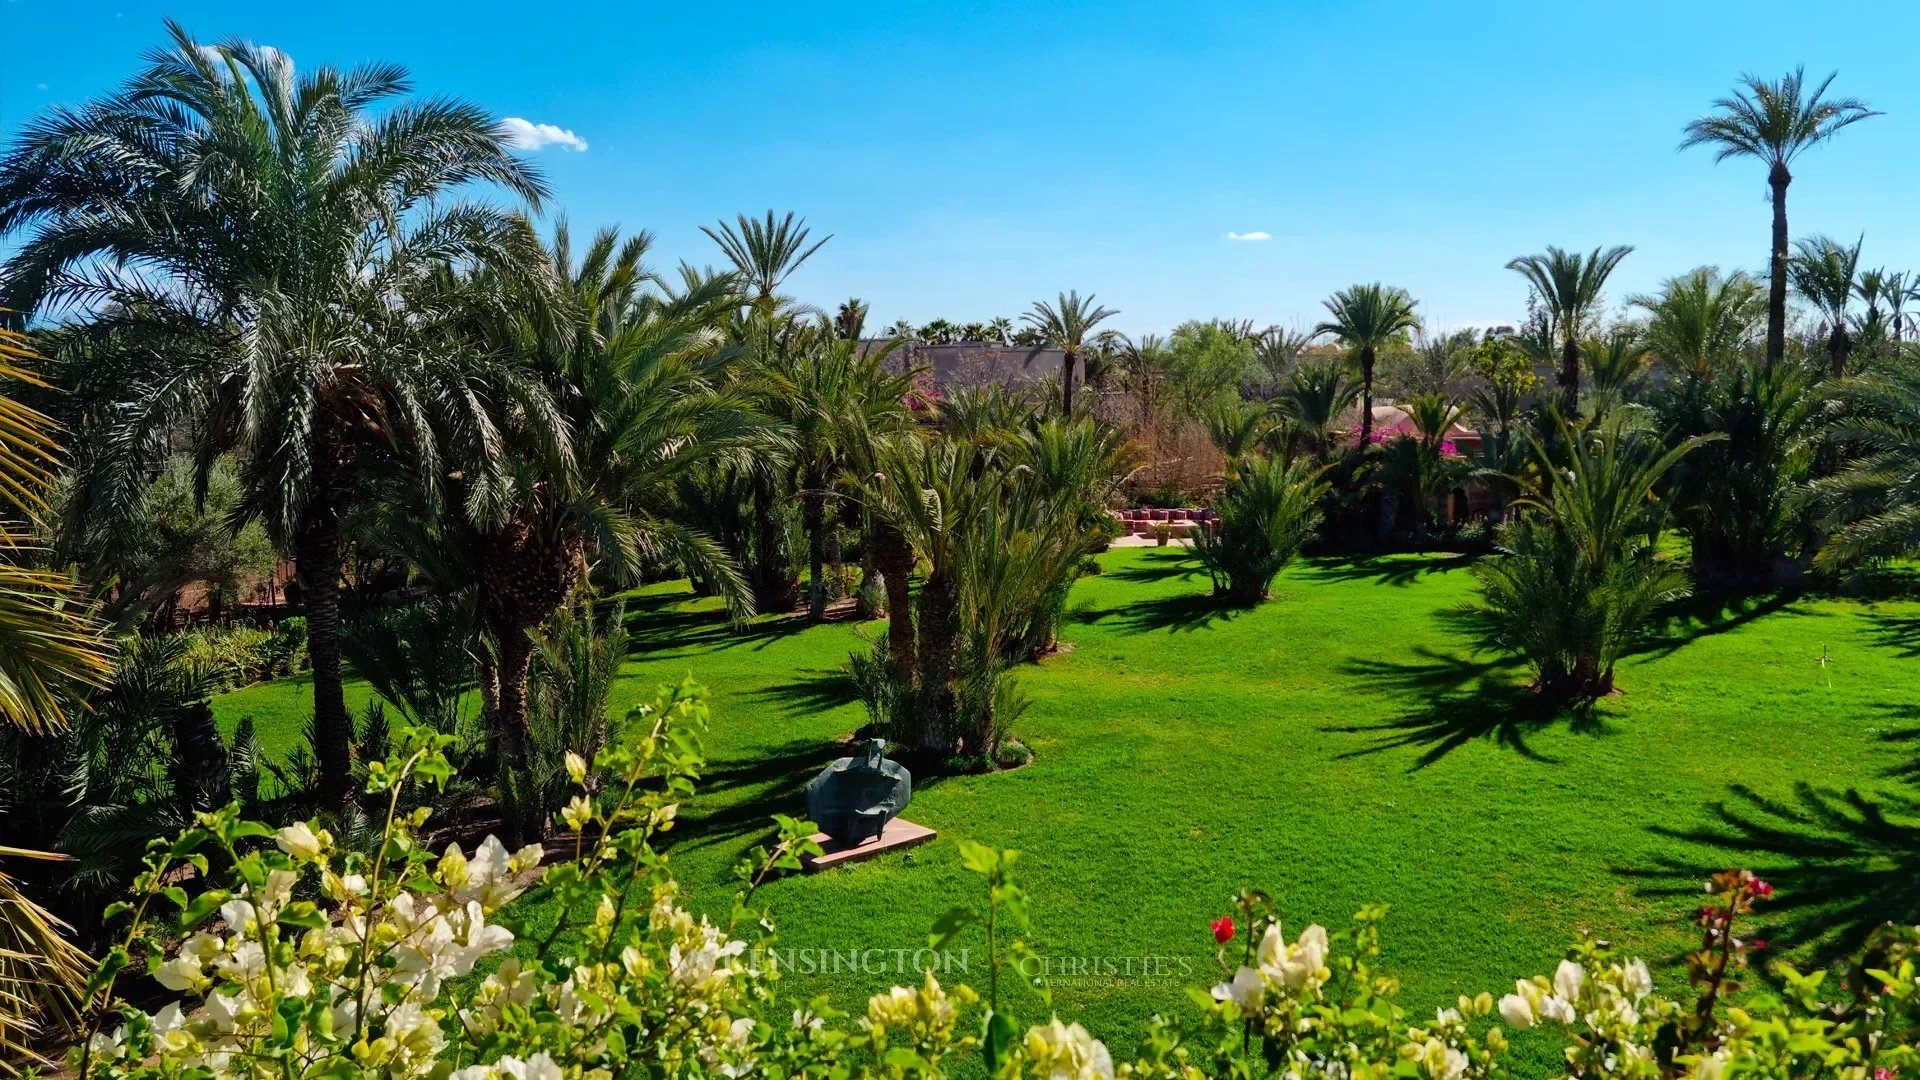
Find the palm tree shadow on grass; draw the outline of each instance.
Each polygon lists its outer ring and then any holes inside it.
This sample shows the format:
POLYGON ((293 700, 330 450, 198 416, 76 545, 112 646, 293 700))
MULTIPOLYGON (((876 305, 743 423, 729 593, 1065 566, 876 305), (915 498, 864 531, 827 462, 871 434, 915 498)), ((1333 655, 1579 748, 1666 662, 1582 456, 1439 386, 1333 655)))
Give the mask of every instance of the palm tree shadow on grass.
POLYGON ((1140 563, 1103 571, 1100 576, 1135 583, 1153 583, 1176 578, 1184 580, 1205 580, 1205 570, 1185 547, 1147 548, 1140 563))
POLYGON ((1637 638, 1625 651, 1628 656, 1652 655, 1664 658, 1698 640, 1732 631, 1785 608, 1799 598, 1797 593, 1782 591, 1758 597, 1744 597, 1728 594, 1697 594, 1663 607, 1649 632, 1637 638))
POLYGON ((809 627, 804 617, 789 615, 759 619, 742 628, 731 625, 724 611, 680 609, 690 596, 685 594, 638 597, 628 600, 627 625, 630 637, 629 655, 651 659, 673 659, 712 651, 749 647, 762 650, 779 639, 809 627))
POLYGON ((1590 708, 1565 706, 1542 699, 1519 681, 1519 665, 1508 659, 1477 660, 1420 648, 1415 662, 1355 658, 1344 663, 1343 672, 1387 693, 1422 700, 1422 707, 1401 717, 1384 721, 1322 726, 1327 733, 1374 735, 1372 744, 1338 755, 1349 758, 1415 748, 1422 750, 1408 771, 1422 770, 1471 742, 1486 740, 1540 763, 1557 763, 1557 759, 1534 750, 1527 742, 1528 736, 1565 719, 1575 732, 1598 733, 1604 730, 1590 708))
POLYGON ((1901 658, 1909 659, 1920 657, 1920 616, 1900 616, 1870 612, 1868 618, 1878 644, 1895 650, 1901 658))
POLYGON ((1472 557, 1450 553, 1430 553, 1420 555, 1398 556, 1370 556, 1314 557, 1300 561, 1304 573, 1318 580, 1331 581, 1368 581, 1395 587, 1409 587, 1428 575, 1467 568, 1475 562, 1472 557))
MULTIPOLYGON (((1800 783, 1790 798, 1771 798, 1740 784, 1730 788, 1730 797, 1711 806, 1718 823, 1689 829, 1654 826, 1654 833, 1725 853, 1725 863, 1747 867, 1776 886, 1776 894, 1759 915, 1760 924, 1778 944, 1808 952, 1817 964, 1831 962, 1856 948, 1873 926, 1889 920, 1912 921, 1920 911, 1920 799, 1904 793, 1827 789, 1800 783)), ((1656 898, 1699 895, 1704 870, 1693 860, 1666 857, 1655 867, 1618 868, 1617 872, 1643 882, 1639 892, 1656 898)))

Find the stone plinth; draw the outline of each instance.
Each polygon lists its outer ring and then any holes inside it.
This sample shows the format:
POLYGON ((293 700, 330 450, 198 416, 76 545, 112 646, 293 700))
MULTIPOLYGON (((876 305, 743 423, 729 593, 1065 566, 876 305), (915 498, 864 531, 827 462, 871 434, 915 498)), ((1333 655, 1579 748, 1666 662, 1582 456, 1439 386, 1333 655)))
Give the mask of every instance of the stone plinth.
POLYGON ((836 847, 826 833, 817 833, 811 838, 826 850, 821 856, 802 856, 803 869, 810 874, 831 867, 864 860, 889 851, 902 850, 928 842, 937 836, 937 831, 900 818, 893 818, 887 822, 880 836, 851 846, 836 847))

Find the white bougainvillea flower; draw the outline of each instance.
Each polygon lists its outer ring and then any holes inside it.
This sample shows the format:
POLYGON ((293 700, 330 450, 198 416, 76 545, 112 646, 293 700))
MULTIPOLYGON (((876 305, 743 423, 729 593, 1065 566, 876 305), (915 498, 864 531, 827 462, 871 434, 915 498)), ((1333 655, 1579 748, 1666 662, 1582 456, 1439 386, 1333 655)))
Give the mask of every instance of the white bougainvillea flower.
POLYGON ((1046 1025, 1036 1025, 1029 1029, 1024 1040, 1024 1048, 1041 1073, 1051 1080, 1111 1080, 1115 1073, 1109 1050, 1079 1023, 1063 1024, 1056 1015, 1046 1025))
POLYGON ((1213 988, 1212 995, 1216 1001, 1232 1000, 1244 1014, 1258 1014, 1267 983, 1260 971, 1250 967, 1241 966, 1231 981, 1218 984, 1213 988))
POLYGON ((1529 999, 1521 994, 1516 993, 1506 995, 1500 999, 1498 1005, 1501 1016, 1507 1024, 1517 1029, 1529 1029, 1535 1024, 1535 1015, 1529 999))
POLYGON ((1585 981, 1586 973, 1582 965, 1570 960, 1562 960, 1557 968, 1553 979, 1553 983, 1556 994, 1570 1002, 1578 1000, 1581 989, 1585 981))
POLYGON ((331 843, 331 835, 323 829, 317 833, 305 822, 298 822, 280 829, 275 836, 275 843, 280 849, 296 859, 303 861, 314 861, 331 843))

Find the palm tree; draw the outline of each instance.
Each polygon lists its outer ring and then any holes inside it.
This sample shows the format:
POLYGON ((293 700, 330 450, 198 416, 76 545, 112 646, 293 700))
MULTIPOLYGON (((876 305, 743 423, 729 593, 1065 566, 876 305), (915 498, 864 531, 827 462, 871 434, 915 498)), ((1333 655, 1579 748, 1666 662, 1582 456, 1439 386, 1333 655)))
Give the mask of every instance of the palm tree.
POLYGON ((1760 286, 1742 271, 1723 276, 1716 267, 1701 267, 1665 281, 1658 296, 1635 296, 1628 302, 1650 313, 1641 342, 1672 371, 1703 379, 1740 361, 1764 317, 1760 286))
POLYGON ((1057 306, 1040 300, 1022 318, 1042 339, 1043 345, 1061 349, 1063 353, 1062 380, 1062 412, 1068 414, 1072 413, 1075 362, 1090 343, 1097 325, 1119 312, 1096 305, 1093 293, 1083 299, 1075 290, 1058 295, 1057 306))
POLYGON ((1005 316, 996 316, 987 324, 991 340, 1000 344, 1005 345, 1009 343, 1014 332, 1013 322, 1005 316))
POLYGON ((868 312, 868 304, 856 297, 843 302, 838 307, 834 321, 837 333, 843 338, 856 341, 861 338, 868 312))
POLYGON ((803 524, 809 543, 809 621, 823 619, 828 595, 824 578, 829 526, 828 504, 836 493, 843 470, 871 464, 882 452, 879 448, 909 429, 913 422, 904 402, 917 372, 888 370, 890 347, 863 352, 855 342, 830 339, 821 334, 755 359, 756 396, 764 413, 782 422, 800 473, 799 488, 803 524))
POLYGON ((1331 455, 1333 443, 1333 427, 1359 394, 1359 386, 1349 381, 1341 365, 1334 362, 1321 362, 1301 366, 1290 373, 1274 401, 1275 408, 1290 421, 1290 436, 1304 443, 1314 462, 1325 463, 1331 455))
POLYGON ((790 211, 777 221, 770 208, 762 220, 738 214, 735 223, 720 222, 717 226, 701 226, 702 232, 717 243, 753 291, 754 301, 771 306, 782 283, 829 240, 830 235, 808 245, 810 233, 804 221, 790 211))
POLYGON ((1774 82, 1745 74, 1737 91, 1714 102, 1715 113, 1688 122, 1680 149, 1703 145, 1715 148, 1715 162, 1737 157, 1752 157, 1767 165, 1772 207, 1772 229, 1769 259, 1766 360, 1778 365, 1785 356, 1786 294, 1789 272, 1789 233, 1785 198, 1793 176, 1789 167, 1803 151, 1826 140, 1846 126, 1878 114, 1862 100, 1853 98, 1827 99, 1825 95, 1837 73, 1831 73, 1808 93, 1803 67, 1798 68, 1774 82))
POLYGON ((1371 443, 1372 427, 1373 384, 1378 348, 1418 327, 1417 304, 1405 290, 1376 283, 1351 286, 1323 302, 1332 319, 1316 325, 1314 336, 1331 335, 1356 352, 1361 374, 1362 396, 1360 445, 1364 447, 1371 443))
POLYGON ((1604 337, 1587 341, 1582 347, 1590 377, 1593 414, 1599 416, 1631 400, 1637 391, 1647 364, 1649 349, 1646 335, 1642 328, 1630 325, 1613 327, 1604 337))
POLYGON ((1307 347, 1311 344, 1312 335, 1306 331, 1273 326, 1256 338, 1255 359, 1267 377, 1266 396, 1270 398, 1277 394, 1283 380, 1298 367, 1307 347))
POLYGON ((1633 247, 1625 245, 1599 248, 1584 256, 1549 245, 1545 253, 1516 257, 1506 267, 1522 275, 1545 310, 1548 336, 1559 339, 1561 353, 1558 377, 1562 410, 1569 418, 1578 414, 1580 341, 1587 334, 1591 320, 1597 311, 1606 280, 1633 247))
MULTIPOLYGON (((42 521, 57 453, 52 420, 9 395, 0 395, 0 505, 6 509, 0 531, 0 725, 40 735, 64 726, 73 692, 105 685, 112 668, 108 648, 62 574, 35 568, 28 526, 42 521)), ((93 962, 62 934, 72 928, 23 893, 9 875, 0 871, 0 1056, 26 1055, 46 1065, 28 1046, 29 1037, 48 1034, 53 1023, 73 1028, 85 1003, 83 990, 93 962)), ((21 334, 0 328, 0 381, 38 388, 45 386, 27 365, 35 359, 21 334)), ((61 857, 0 845, 0 857, 43 860, 61 857)))
POLYGON ((1837 472, 1812 481, 1806 494, 1831 536, 1816 558, 1820 565, 1830 567, 1863 558, 1905 555, 1920 549, 1920 375, 1910 368, 1898 367, 1858 376, 1843 383, 1838 395, 1844 407, 1841 420, 1828 432, 1828 439, 1849 455, 1837 472))
POLYGON ((1858 276, 1862 238, 1849 248, 1825 236, 1817 236, 1796 242, 1798 252, 1788 266, 1788 273, 1793 285, 1805 299, 1819 310, 1829 326, 1828 351, 1832 374, 1837 378, 1845 374, 1852 343, 1849 334, 1849 309, 1858 276))
POLYGON ((335 806, 349 799, 349 718, 342 693, 338 632, 344 517, 355 492, 362 457, 404 444, 421 464, 421 483, 435 485, 442 473, 431 429, 442 425, 487 438, 485 409, 437 343, 453 311, 409 302, 445 263, 537 260, 517 243, 524 233, 506 211, 449 197, 472 183, 493 183, 535 204, 547 192, 535 170, 512 154, 489 113, 445 99, 392 103, 410 88, 403 69, 379 63, 345 71, 323 66, 298 74, 282 53, 234 39, 206 48, 169 22, 170 47, 149 53, 149 67, 117 95, 35 122, 0 166, 0 232, 32 231, 0 280, 0 300, 24 308, 85 304, 137 351, 118 424, 106 432, 127 475, 137 474, 182 431, 202 435, 197 461, 209 469, 223 450, 241 454, 251 505, 276 543, 293 552, 308 622, 322 797, 335 806), (107 271, 108 263, 141 268, 138 274, 107 271))
MULTIPOLYGON (((549 248, 549 276, 559 284, 562 326, 540 328, 527 302, 505 304, 507 323, 485 338, 495 354, 509 354, 521 343, 526 372, 551 394, 552 410, 518 406, 502 422, 507 478, 499 512, 477 514, 472 549, 477 556, 479 609, 498 650, 498 713, 493 725, 503 736, 502 775, 517 776, 532 740, 526 700, 534 633, 564 605, 591 558, 600 573, 617 582, 633 581, 643 563, 669 561, 693 568, 725 598, 738 619, 752 611, 740 571, 711 538, 676 521, 670 513, 673 484, 692 463, 738 452, 760 428, 745 395, 718 387, 727 355, 717 325, 741 300, 730 277, 691 280, 678 292, 662 285, 643 263, 653 237, 643 232, 621 241, 614 229, 600 230, 576 261, 566 223, 560 223, 549 248)), ((517 823, 524 834, 537 828, 537 817, 517 823)))

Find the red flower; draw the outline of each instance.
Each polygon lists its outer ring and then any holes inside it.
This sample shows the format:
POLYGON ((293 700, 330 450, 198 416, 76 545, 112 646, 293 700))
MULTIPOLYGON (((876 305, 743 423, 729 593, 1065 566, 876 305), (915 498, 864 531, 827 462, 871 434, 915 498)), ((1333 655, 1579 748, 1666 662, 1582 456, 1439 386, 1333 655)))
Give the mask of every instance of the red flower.
POLYGON ((1764 939, 1756 939, 1749 944, 1751 949, 1756 951, 1766 949, 1768 942, 1764 939))
POLYGON ((1764 899, 1771 897, 1774 891, 1773 886, 1764 880, 1755 879, 1750 887, 1752 892, 1756 897, 1764 899))
POLYGON ((1882 1067, 1876 1069, 1874 1075, 1874 1080, 1894 1080, 1892 1072, 1886 1068, 1882 1067))
POLYGON ((1232 940, 1236 934, 1236 929, 1231 916, 1227 915, 1215 920, 1210 924, 1214 940, 1220 944, 1224 944, 1232 940))

